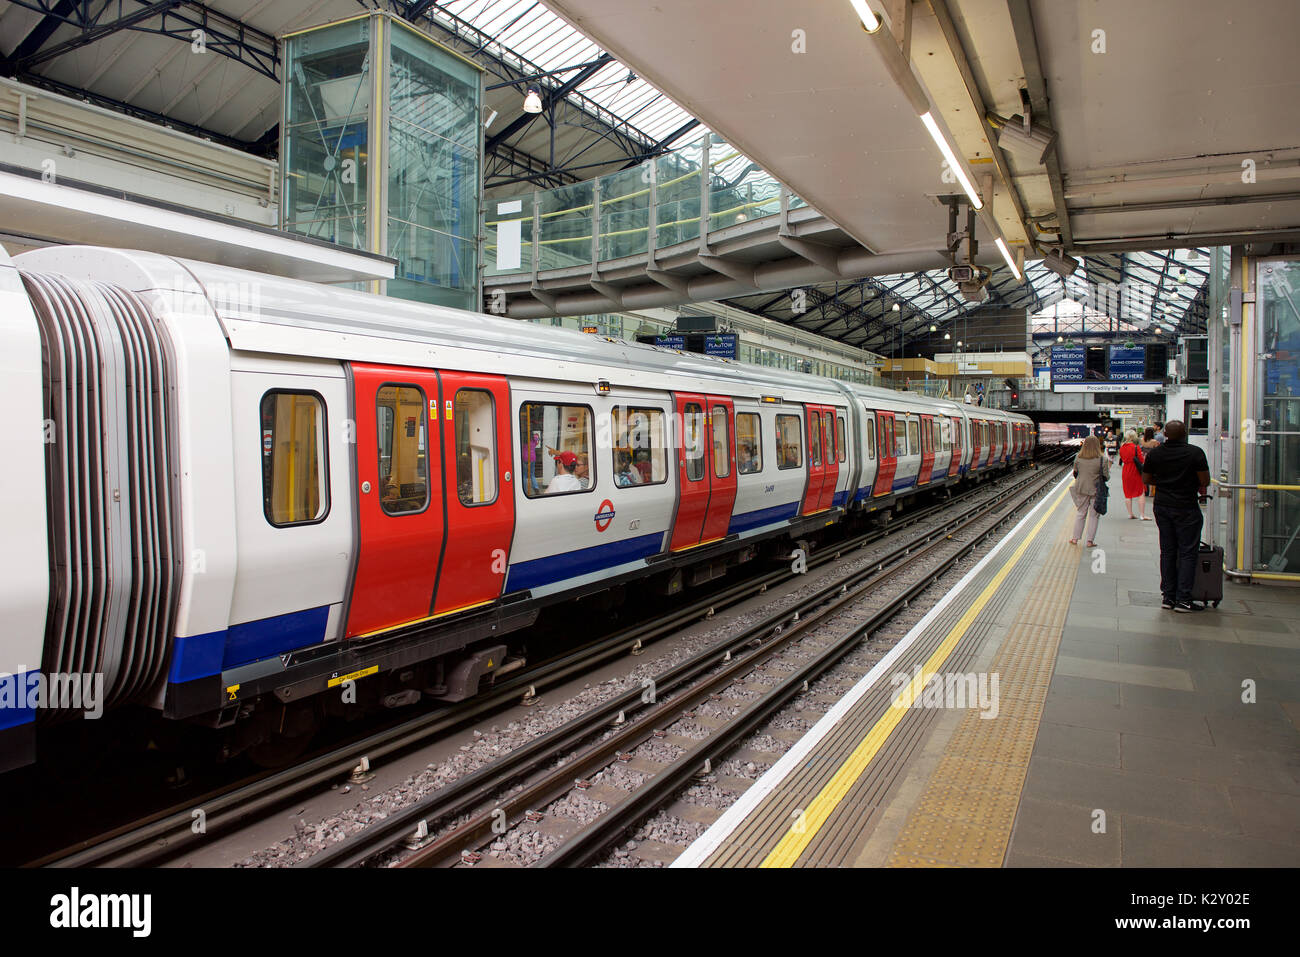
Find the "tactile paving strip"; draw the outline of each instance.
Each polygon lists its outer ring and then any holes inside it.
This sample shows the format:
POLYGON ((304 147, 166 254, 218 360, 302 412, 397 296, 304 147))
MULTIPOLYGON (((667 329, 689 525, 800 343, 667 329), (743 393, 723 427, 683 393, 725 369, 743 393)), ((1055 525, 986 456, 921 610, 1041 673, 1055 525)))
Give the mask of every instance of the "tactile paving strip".
POLYGON ((1078 568, 1077 552, 1068 543, 1068 525, 1063 525, 1021 609, 988 670, 999 675, 999 710, 996 718, 982 718, 978 710, 968 710, 950 739, 919 800, 907 819, 889 857, 888 866, 1000 866, 1003 862, 1037 733, 1078 568))
MULTIPOLYGON (((882 679, 846 714, 799 767, 792 770, 705 859, 703 866, 772 866, 778 855, 782 860, 774 866, 841 866, 852 863, 913 754, 921 747, 941 709, 912 707, 890 716, 891 686, 882 679), (861 767, 854 766, 854 754, 875 739, 880 749, 861 767), (827 799, 828 786, 848 771, 845 782, 827 799), (832 810, 819 816, 815 811, 828 804, 832 810), (796 845, 793 853, 782 847, 783 842, 796 845), (796 832, 807 837, 790 841, 796 832)), ((1042 530, 1064 498, 1063 492, 1048 505, 1047 512, 1012 555, 990 565, 965 586, 969 595, 982 595, 995 588, 979 611, 969 603, 953 603, 934 620, 913 647, 896 663, 897 672, 907 674, 934 655, 943 655, 942 670, 949 672, 968 672, 980 648, 1004 630, 995 623, 1008 620, 1018 586, 1035 575, 1050 547, 1042 530)))

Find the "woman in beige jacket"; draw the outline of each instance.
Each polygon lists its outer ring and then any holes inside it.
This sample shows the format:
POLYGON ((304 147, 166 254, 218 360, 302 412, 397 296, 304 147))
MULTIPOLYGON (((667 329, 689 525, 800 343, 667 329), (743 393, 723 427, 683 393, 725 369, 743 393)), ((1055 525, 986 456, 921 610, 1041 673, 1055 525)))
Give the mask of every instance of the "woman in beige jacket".
POLYGON ((1100 441, 1094 434, 1085 439, 1074 465, 1075 482, 1069 490, 1077 511, 1070 545, 1077 544, 1086 522, 1087 538, 1087 547, 1095 547, 1094 538, 1100 515, 1094 508, 1098 475, 1109 478, 1109 460, 1102 453, 1100 441))

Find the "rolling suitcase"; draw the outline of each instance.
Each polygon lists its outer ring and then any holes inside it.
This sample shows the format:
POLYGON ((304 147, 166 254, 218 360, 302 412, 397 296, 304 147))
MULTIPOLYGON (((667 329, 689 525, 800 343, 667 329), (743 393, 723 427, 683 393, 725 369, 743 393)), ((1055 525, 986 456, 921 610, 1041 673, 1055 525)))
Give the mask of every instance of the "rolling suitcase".
POLYGON ((1201 542, 1198 551, 1191 600, 1214 604, 1217 609, 1223 597, 1224 559, 1224 549, 1220 546, 1210 546, 1201 542))

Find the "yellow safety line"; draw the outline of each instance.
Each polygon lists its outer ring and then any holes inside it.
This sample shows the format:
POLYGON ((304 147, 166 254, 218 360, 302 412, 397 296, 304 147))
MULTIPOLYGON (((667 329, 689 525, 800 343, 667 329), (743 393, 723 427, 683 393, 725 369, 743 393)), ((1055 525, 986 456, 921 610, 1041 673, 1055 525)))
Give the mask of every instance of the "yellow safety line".
POLYGON ((761 867, 790 867, 800 857, 902 720, 911 704, 917 699, 930 679, 942 665, 1067 495, 1068 487, 1057 498, 928 659, 920 671, 899 695, 805 810, 803 814, 762 862, 761 867))

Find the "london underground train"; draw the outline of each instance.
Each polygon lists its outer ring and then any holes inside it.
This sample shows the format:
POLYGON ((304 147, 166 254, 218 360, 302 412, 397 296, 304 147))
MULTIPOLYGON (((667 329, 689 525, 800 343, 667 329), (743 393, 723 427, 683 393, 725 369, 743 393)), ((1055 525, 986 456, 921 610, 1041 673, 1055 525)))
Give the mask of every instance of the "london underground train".
POLYGON ((144 706, 170 718, 229 728, 237 750, 307 735, 349 685, 363 702, 396 706, 420 699, 461 700, 522 661, 517 647, 546 605, 637 587, 671 593, 722 575, 729 567, 798 542, 812 546, 831 524, 886 513, 907 497, 982 478, 1028 459, 1036 445, 1033 423, 1025 416, 787 372, 143 252, 54 246, 0 260, 0 385, 7 411, 0 423, 6 537, 0 586, 0 768, 32 761, 38 724, 76 715, 30 691, 90 675, 102 680, 102 707, 144 706))

